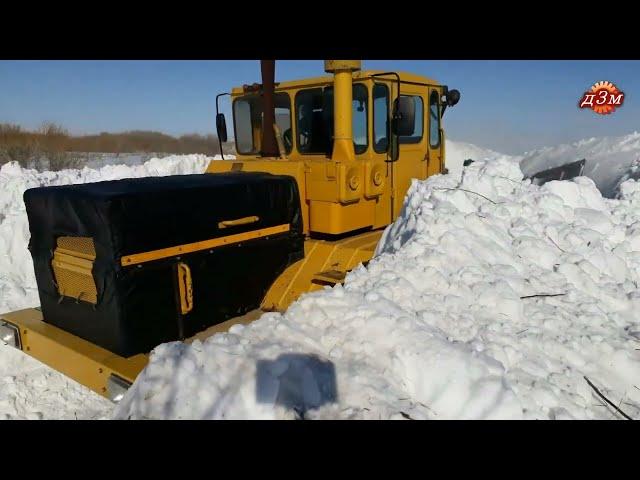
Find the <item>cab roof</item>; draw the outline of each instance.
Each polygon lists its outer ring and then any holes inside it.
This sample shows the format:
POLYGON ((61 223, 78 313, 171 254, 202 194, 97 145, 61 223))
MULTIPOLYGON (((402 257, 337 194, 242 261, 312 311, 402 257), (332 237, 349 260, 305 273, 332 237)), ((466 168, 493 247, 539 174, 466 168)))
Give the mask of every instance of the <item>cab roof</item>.
MULTIPOLYGON (((316 85, 323 85, 333 83, 333 75, 326 75, 322 76, 281 82, 276 82, 275 90, 278 91, 289 89, 296 89, 308 87, 316 85)), ((398 71, 397 73, 400 77, 401 81, 410 82, 423 83, 431 85, 440 85, 439 82, 431 78, 407 72, 398 71)), ((356 80, 369 77, 374 74, 387 73, 382 70, 366 70, 362 71, 354 72, 353 77, 356 80)), ((242 87, 235 87, 231 90, 233 95, 239 95, 245 92, 242 87)), ((383 78, 396 79, 392 75, 383 78)))

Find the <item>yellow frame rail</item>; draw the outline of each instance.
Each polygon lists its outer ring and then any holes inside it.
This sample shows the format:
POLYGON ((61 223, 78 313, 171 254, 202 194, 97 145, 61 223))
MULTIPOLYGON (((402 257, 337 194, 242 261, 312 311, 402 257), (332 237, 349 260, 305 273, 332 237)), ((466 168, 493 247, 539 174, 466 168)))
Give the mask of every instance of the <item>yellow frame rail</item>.
POLYGON ((121 257, 121 262, 122 266, 128 266, 156 260, 218 247, 255 239, 290 231, 290 224, 285 224, 259 230, 231 235, 192 243, 125 256, 121 257))

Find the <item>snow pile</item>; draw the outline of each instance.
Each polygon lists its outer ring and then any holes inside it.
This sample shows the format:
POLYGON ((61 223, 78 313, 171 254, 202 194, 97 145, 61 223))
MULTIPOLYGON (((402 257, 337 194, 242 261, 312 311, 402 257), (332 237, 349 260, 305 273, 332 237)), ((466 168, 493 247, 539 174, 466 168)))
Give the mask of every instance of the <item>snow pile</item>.
POLYGON ((633 176, 634 166, 640 159, 640 132, 635 132, 624 136, 591 138, 570 144, 547 147, 524 153, 521 157, 521 166, 524 173, 528 175, 550 168, 585 158, 586 160, 584 175, 593 179, 604 196, 611 198, 616 196, 621 179, 632 178, 638 178, 638 175, 633 176))
POLYGON ((345 284, 303 296, 283 314, 267 313, 255 322, 189 345, 177 341, 161 345, 152 353, 151 360, 115 412, 115 418, 455 418, 525 418, 530 419, 613 418, 615 414, 594 395, 584 375, 633 418, 640 414, 640 292, 640 184, 631 180, 622 185, 622 200, 604 200, 591 179, 580 177, 571 182, 551 182, 540 188, 523 181, 517 159, 499 158, 489 162, 478 161, 465 169, 461 178, 437 175, 426 181, 414 181, 399 219, 385 231, 376 259, 350 273, 345 284))
MULTIPOLYGON (((0 313, 39 305, 37 289, 31 256, 27 248, 30 235, 23 197, 24 190, 32 187, 101 181, 135 177, 199 173, 204 171, 210 159, 203 155, 183 155, 161 158, 154 158, 141 165, 108 165, 98 169, 64 170, 56 172, 41 172, 22 168, 16 163, 7 163, 0 168, 0 313)), ((102 418, 113 408, 113 404, 37 361, 10 347, 0 344, 0 418, 102 418)))
POLYGON ((468 159, 476 160, 490 161, 498 159, 509 159, 514 157, 477 146, 473 144, 446 139, 445 150, 446 166, 451 174, 458 177, 462 174, 464 161, 468 159))

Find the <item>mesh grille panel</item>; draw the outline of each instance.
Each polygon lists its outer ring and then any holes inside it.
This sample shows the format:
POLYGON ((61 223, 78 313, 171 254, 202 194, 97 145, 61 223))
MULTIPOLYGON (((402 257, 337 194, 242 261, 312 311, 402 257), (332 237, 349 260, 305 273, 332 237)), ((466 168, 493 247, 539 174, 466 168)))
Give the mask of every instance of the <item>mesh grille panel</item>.
POLYGON ((52 262, 52 266, 58 289, 60 295, 65 296, 95 304, 97 303, 97 288, 92 274, 93 262, 95 258, 95 247, 92 237, 58 237, 57 245, 52 262))
POLYGON ((95 248, 93 239, 90 237, 59 237, 57 240, 57 244, 58 248, 72 251, 77 254, 90 256, 92 260, 95 259, 95 248))

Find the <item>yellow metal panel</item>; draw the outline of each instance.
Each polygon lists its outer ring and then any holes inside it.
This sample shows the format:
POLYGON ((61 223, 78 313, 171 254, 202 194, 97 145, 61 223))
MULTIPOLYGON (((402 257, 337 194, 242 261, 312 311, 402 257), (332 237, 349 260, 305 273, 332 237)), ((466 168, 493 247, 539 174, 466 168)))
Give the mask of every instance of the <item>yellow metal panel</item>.
POLYGON ((337 168, 337 164, 324 157, 320 159, 314 159, 306 162, 306 184, 307 200, 312 201, 338 202, 338 187, 337 168))
POLYGON ((342 284, 346 276, 346 272, 337 270, 327 270, 329 271, 319 272, 313 276, 313 281, 317 281, 329 284, 342 284))
POLYGON ((45 364, 84 385, 101 395, 106 396, 107 392, 107 380, 111 372, 130 382, 134 381, 137 376, 147 364, 148 360, 146 355, 136 355, 129 358, 124 358, 116 355, 89 342, 42 321, 42 313, 35 309, 27 309, 2 315, 2 319, 19 327, 23 351, 45 364))
POLYGON ((386 167, 384 163, 379 161, 375 162, 367 161, 364 166, 364 178, 365 190, 364 194, 366 198, 374 198, 383 194, 386 181, 386 167))
POLYGON ((361 200, 361 201, 347 205, 337 203, 314 201, 310 201, 310 214, 311 222, 310 229, 314 232, 329 234, 341 234, 371 226, 373 224, 375 213, 375 201, 369 201, 361 200))
POLYGON ((127 266, 175 256, 232 244, 244 241, 255 239, 286 232, 290 230, 290 225, 286 224, 238 234, 177 246, 125 256, 121 257, 121 265, 127 266))
MULTIPOLYGON (((356 202, 362 197, 362 193, 364 189, 363 183, 363 162, 359 161, 353 161, 351 162, 344 162, 338 163, 337 167, 338 179, 338 199, 340 203, 345 204, 356 202)), ((372 218, 370 221, 369 226, 372 222, 372 218)))
POLYGON ((303 293, 323 288, 323 282, 314 282, 314 276, 330 271, 337 272, 348 272, 363 262, 369 261, 373 255, 377 244, 382 234, 382 230, 377 230, 333 242, 320 240, 305 240, 305 258, 288 267, 274 283, 268 291, 262 303, 261 308, 268 311, 283 311, 303 293))

